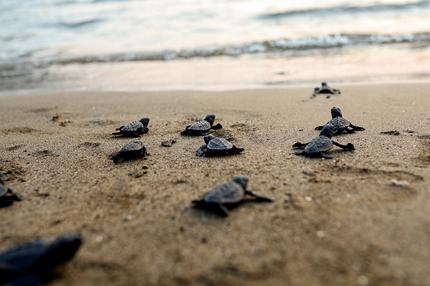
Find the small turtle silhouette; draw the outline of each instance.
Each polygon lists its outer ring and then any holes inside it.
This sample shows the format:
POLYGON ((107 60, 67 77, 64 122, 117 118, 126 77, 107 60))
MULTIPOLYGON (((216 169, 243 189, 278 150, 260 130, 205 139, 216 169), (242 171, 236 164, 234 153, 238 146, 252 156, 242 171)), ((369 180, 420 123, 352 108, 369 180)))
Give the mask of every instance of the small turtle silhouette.
POLYGON ((0 284, 13 285, 40 285, 45 284, 55 278, 55 268, 59 265, 64 263, 72 259, 80 247, 82 242, 82 237, 78 234, 59 237, 52 241, 36 240, 28 242, 6 251, 0 254, 0 284))
POLYGON ((273 200, 267 197, 258 195, 248 190, 248 178, 245 176, 235 176, 232 181, 221 184, 215 187, 211 190, 203 195, 202 199, 193 201, 193 207, 206 210, 225 217, 229 215, 229 209, 236 207, 246 201, 263 202, 272 202, 273 200))
POLYGON ((139 137, 143 134, 147 133, 149 131, 148 126, 150 119, 145 117, 146 118, 143 118, 138 121, 134 121, 120 127, 115 130, 119 131, 117 132, 112 133, 112 135, 118 136, 131 137, 139 137))
POLYGON ((245 150, 242 148, 238 148, 230 142, 224 138, 212 136, 213 135, 207 135, 203 137, 205 144, 200 147, 196 152, 196 156, 204 156, 208 157, 213 156, 226 156, 230 155, 239 154, 245 150))
POLYGON ((0 208, 11 206, 14 202, 22 201, 23 200, 22 196, 12 190, 4 185, 4 177, 2 173, 0 173, 0 208))
MULTIPOLYGON (((332 119, 328 122, 325 124, 332 124, 335 128, 336 129, 334 135, 340 134, 344 132, 351 133, 352 133, 356 131, 363 131, 366 129, 365 128, 358 126, 353 125, 353 124, 343 117, 342 114, 341 109, 338 107, 334 107, 331 109, 331 113, 332 119)), ((318 126, 314 129, 317 130, 322 130, 324 126, 318 126)))
POLYGON ((122 146, 121 150, 112 156, 112 159, 114 163, 118 163, 124 161, 137 159, 142 158, 146 155, 146 149, 142 142, 139 140, 135 140, 131 142, 130 142, 123 147, 122 146))
POLYGON ((336 142, 331 139, 336 130, 334 126, 330 124, 326 124, 322 129, 319 136, 315 138, 308 143, 302 143, 298 142, 293 145, 293 149, 304 149, 303 151, 295 153, 297 155, 302 155, 310 157, 320 157, 330 159, 333 157, 329 153, 333 148, 333 144, 341 148, 346 151, 352 151, 356 149, 353 144, 349 143, 345 145, 336 142))
POLYGON ((181 132, 181 135, 188 135, 193 136, 204 135, 208 133, 211 129, 213 130, 217 130, 222 128, 222 125, 220 124, 213 125, 215 120, 215 115, 211 114, 209 115, 208 115, 202 120, 195 122, 192 124, 187 126, 185 130, 181 132))
POLYGON ((311 96, 316 97, 317 95, 324 94, 329 96, 332 95, 336 95, 341 94, 341 91, 337 89, 331 88, 326 82, 322 82, 321 85, 321 87, 315 87, 314 90, 313 95, 311 96))

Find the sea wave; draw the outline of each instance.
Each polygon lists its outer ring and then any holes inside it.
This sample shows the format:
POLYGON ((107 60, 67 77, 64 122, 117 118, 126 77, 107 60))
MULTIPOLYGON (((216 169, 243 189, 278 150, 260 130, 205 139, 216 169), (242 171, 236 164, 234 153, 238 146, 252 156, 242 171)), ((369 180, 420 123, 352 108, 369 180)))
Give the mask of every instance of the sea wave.
POLYGON ((179 50, 168 50, 148 52, 131 52, 101 55, 91 55, 78 57, 57 59, 49 63, 52 64, 75 64, 98 63, 120 62, 143 61, 166 61, 180 59, 207 58, 222 56, 236 57, 241 55, 273 53, 296 52, 317 51, 317 50, 359 46, 400 44, 402 43, 409 44, 415 44, 421 48, 430 47, 430 32, 425 33, 390 35, 360 34, 339 34, 297 39, 279 39, 248 43, 241 45, 236 45, 215 47, 199 48, 179 50))
POLYGON ((420 0, 420 1, 401 3, 382 4, 362 5, 339 5, 327 7, 312 8, 295 10, 279 11, 262 14, 258 18, 267 20, 300 16, 318 16, 322 15, 343 14, 361 13, 384 12, 389 12, 409 9, 430 7, 430 0, 420 0))

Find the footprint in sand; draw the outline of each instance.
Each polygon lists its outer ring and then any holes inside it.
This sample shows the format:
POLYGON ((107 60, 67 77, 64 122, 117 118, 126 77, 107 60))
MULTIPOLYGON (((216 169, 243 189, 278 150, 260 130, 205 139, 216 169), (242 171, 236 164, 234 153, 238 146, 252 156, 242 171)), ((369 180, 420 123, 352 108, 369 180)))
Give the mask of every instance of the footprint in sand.
POLYGON ((18 150, 25 146, 24 144, 18 144, 16 145, 15 145, 8 147, 4 148, 8 151, 13 151, 18 150))
POLYGON ((48 150, 44 149, 46 150, 41 150, 33 152, 32 155, 38 157, 56 157, 60 156, 56 154, 49 150, 48 150))
POLYGON ((98 147, 102 144, 98 142, 84 142, 78 145, 78 147, 94 148, 98 147))
POLYGON ((44 108, 40 108, 30 109, 25 112, 34 113, 44 113, 49 112, 53 110, 57 109, 57 107, 42 107, 44 108))
POLYGON ((108 120, 92 120, 88 122, 90 124, 88 125, 105 126, 116 125, 120 123, 118 121, 108 120))

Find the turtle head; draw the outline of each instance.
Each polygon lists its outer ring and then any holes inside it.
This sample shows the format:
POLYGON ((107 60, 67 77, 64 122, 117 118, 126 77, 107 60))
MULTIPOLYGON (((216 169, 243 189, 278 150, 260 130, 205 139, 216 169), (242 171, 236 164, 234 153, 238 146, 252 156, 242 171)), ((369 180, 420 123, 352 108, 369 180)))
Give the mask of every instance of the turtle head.
POLYGON ((321 135, 331 138, 334 134, 336 130, 334 126, 331 124, 326 124, 322 129, 320 133, 320 135, 321 135))
POLYGON ((331 114, 332 118, 341 117, 342 117, 342 113, 340 108, 338 107, 333 107, 331 110, 331 114))
POLYGON ((146 128, 148 126, 150 119, 146 117, 143 118, 139 120, 146 128))
POLYGON ((248 177, 240 175, 241 176, 235 176, 233 179, 233 181, 241 186, 245 190, 247 189, 248 181, 248 177))
POLYGON ((215 115, 211 114, 208 115, 203 119, 208 122, 209 122, 212 126, 215 120, 215 115))
POLYGON ((207 135, 205 136, 204 137, 204 141, 207 145, 209 142, 210 141, 215 138, 213 135, 207 135))
POLYGON ((327 88, 328 86, 327 82, 322 82, 321 85, 322 88, 327 88))

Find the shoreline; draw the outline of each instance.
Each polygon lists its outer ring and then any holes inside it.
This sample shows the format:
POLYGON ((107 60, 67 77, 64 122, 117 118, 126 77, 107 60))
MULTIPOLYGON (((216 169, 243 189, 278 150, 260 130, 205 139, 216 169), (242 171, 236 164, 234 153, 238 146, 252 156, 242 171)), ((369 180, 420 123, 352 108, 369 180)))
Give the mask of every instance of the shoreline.
POLYGON ((82 232, 84 243, 76 258, 61 270, 62 275, 53 285, 109 284, 114 285, 350 285, 422 285, 430 283, 430 257, 428 227, 430 223, 430 171, 430 115, 428 111, 430 83, 337 85, 328 83, 341 88, 343 95, 310 99, 312 89, 308 87, 255 89, 224 91, 69 92, 63 91, 33 95, 0 96, 0 172, 6 172, 7 185, 23 195, 25 200, 2 210, 0 251, 36 237, 49 237, 75 231, 82 232), (366 131, 335 137, 338 142, 355 144, 355 153, 334 152, 334 160, 309 159, 293 155, 291 145, 297 141, 306 141, 319 134, 312 129, 329 120, 331 106, 339 106, 348 120, 357 125, 364 126, 366 131), (226 220, 191 208, 191 202, 216 185, 241 174, 249 176, 251 191, 274 198, 274 204, 246 204, 232 211, 226 220), (195 151, 203 142, 202 138, 183 137, 178 134, 188 123, 209 113, 217 114, 216 122, 224 126, 219 135, 231 138, 236 146, 246 148, 242 155, 224 158, 202 158, 195 156, 195 151), (149 133, 141 137, 150 154, 147 159, 114 165, 108 156, 132 139, 112 139, 110 134, 116 127, 143 116, 150 116, 149 133), (172 139, 176 141, 171 147, 160 146, 161 142, 172 139), (380 133, 396 129, 401 134, 394 136, 380 133), (51 119, 58 114, 64 126, 51 119))
MULTIPOLYGON (((228 86, 224 87, 215 87, 175 88, 170 87, 162 88, 157 87, 151 88, 145 88, 137 90, 119 89, 108 89, 104 90, 100 89, 51 89, 47 88, 33 89, 0 90, 0 96, 38 96, 67 93, 71 94, 90 93, 90 94, 97 93, 117 94, 118 93, 128 94, 145 93, 181 93, 185 92, 218 93, 248 91, 256 91, 261 90, 265 91, 269 90, 290 89, 308 89, 312 91, 313 87, 318 86, 321 82, 314 82, 308 81, 308 82, 285 84, 270 84, 250 86, 245 87, 241 86, 233 87, 228 86)), ((430 73, 428 77, 399 80, 401 79, 393 79, 381 80, 377 79, 373 80, 369 79, 361 81, 327 81, 331 85, 340 87, 359 86, 364 86, 368 87, 382 85, 427 85, 430 81, 430 73)))

